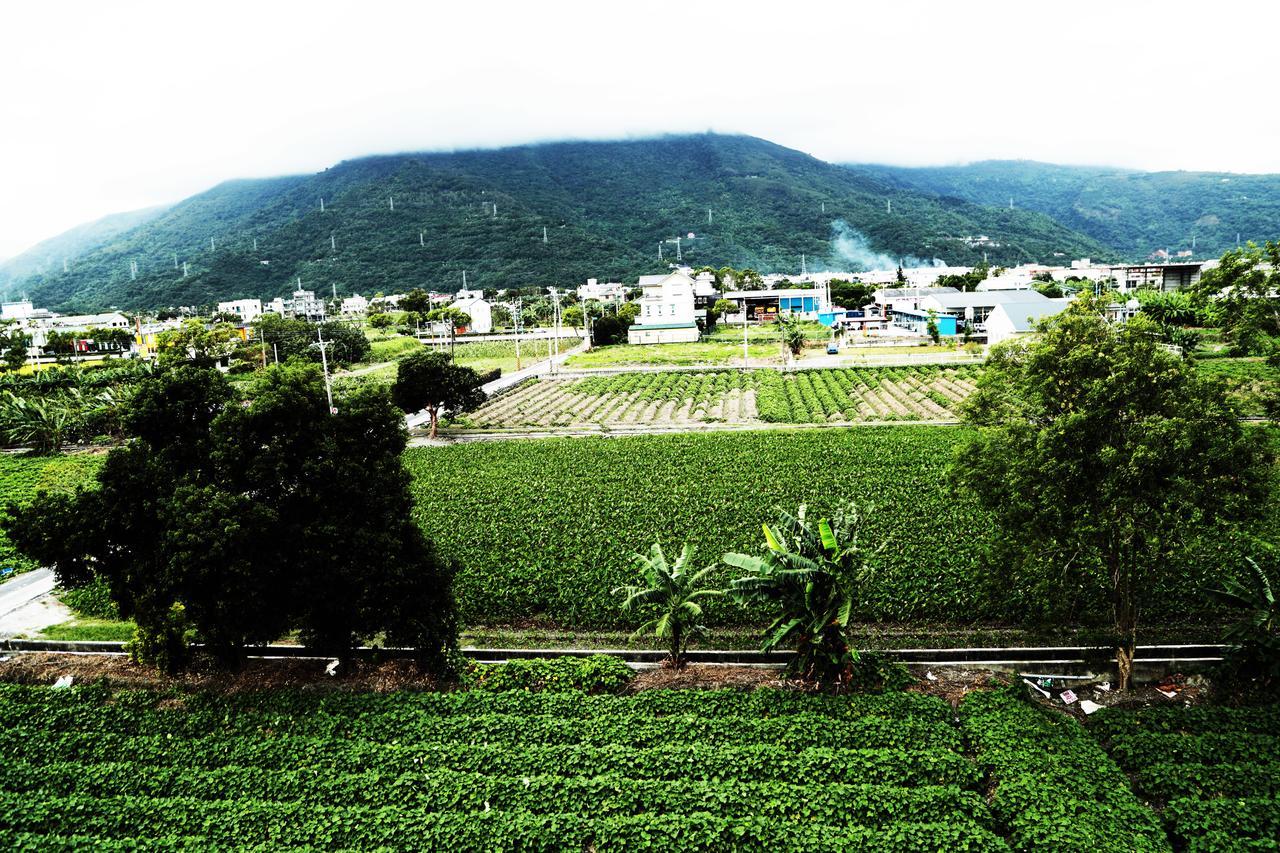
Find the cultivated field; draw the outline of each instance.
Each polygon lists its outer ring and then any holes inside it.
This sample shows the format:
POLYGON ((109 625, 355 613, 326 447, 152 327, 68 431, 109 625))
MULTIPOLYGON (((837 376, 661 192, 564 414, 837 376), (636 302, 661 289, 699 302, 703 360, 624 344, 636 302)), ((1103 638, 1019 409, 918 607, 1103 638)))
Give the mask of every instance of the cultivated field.
POLYGON ((465 420, 465 425, 489 429, 565 427, 694 426, 702 424, 821 423, 844 424, 879 421, 954 420, 956 405, 972 392, 979 367, 922 367, 833 369, 782 373, 775 371, 642 372, 568 379, 546 379, 527 384, 484 405, 465 420))
POLYGON ((950 708, 938 699, 912 694, 834 698, 772 691, 648 691, 635 696, 471 692, 313 695, 285 692, 235 696, 110 693, 98 686, 65 690, 0 685, 0 845, 7 849, 136 849, 164 838, 166 849, 534 849, 575 850, 766 849, 1005 850, 981 793, 982 775, 962 754, 962 738, 950 708))
POLYGON ((1201 850, 1275 850, 1280 833, 1280 706, 1254 708, 1197 708, 1161 707, 1136 711, 1104 710, 1090 720, 1090 729, 1113 758, 1130 776, 1138 795, 1160 808, 1167 832, 1178 849, 1201 850))

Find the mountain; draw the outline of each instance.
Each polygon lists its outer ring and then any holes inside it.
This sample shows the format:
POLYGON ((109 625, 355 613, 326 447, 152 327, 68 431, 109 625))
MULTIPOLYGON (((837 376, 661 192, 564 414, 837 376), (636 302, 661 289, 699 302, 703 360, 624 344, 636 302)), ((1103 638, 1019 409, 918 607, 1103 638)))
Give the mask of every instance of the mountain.
POLYGON ((63 268, 63 264, 108 244, 117 237, 156 218, 166 210, 167 206, 157 206, 144 209, 109 215, 89 223, 83 224, 40 243, 19 255, 0 263, 0 289, 5 289, 8 284, 63 268))
POLYGON ((1194 248, 1196 257, 1215 257, 1241 240, 1263 241, 1280 237, 1280 175, 1209 172, 1146 172, 1114 168, 1065 166, 1026 161, 985 161, 960 166, 912 168, 850 164, 856 174, 873 174, 899 187, 933 194, 940 199, 955 198, 979 204, 1013 206, 1043 213, 1065 226, 1089 236, 1129 258, 1139 261, 1160 248, 1175 252, 1194 248))
POLYGON ((810 269, 890 265, 907 256, 972 264, 988 253, 993 263, 1108 254, 1104 246, 1035 212, 989 207, 908 190, 879 175, 835 165, 757 138, 708 134, 613 142, 559 142, 491 150, 375 156, 343 162, 316 174, 225 183, 185 201, 73 258, 68 272, 46 267, 43 273, 10 276, 9 293, 22 287, 39 303, 55 309, 144 308, 286 294, 298 281, 320 292, 394 292, 417 286, 455 291, 464 271, 473 286, 575 285, 589 277, 620 281, 660 270, 676 254, 675 242, 664 244, 664 262, 658 259, 658 242, 679 237, 685 263, 756 268, 761 271, 799 271, 802 253, 810 269))

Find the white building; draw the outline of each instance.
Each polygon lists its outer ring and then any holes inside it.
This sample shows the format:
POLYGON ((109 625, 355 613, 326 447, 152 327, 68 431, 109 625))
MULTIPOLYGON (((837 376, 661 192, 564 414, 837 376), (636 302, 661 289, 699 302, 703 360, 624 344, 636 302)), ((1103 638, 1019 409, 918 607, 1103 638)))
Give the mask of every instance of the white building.
POLYGON ((316 298, 315 292, 300 288, 292 293, 291 298, 287 299, 276 297, 270 305, 269 310, 282 316, 315 321, 324 320, 326 314, 324 300, 316 298))
POLYGON ((105 312, 100 314, 53 316, 40 321, 40 325, 47 330, 55 330, 64 331, 115 328, 129 329, 131 325, 127 317, 118 312, 105 312))
POLYGON ((661 275, 641 276, 638 283, 643 293, 637 304, 641 307, 636 323, 631 326, 628 332, 628 341, 632 344, 695 342, 699 339, 699 331, 696 323, 694 299, 695 281, 688 275, 679 271, 661 275))
POLYGON ((463 290, 458 292, 455 299, 448 307, 465 312, 472 319, 467 330, 484 335, 493 331, 492 313, 492 307, 483 297, 482 290, 463 290))
POLYGON ((618 283, 602 283, 594 278, 589 278, 585 285, 581 285, 575 290, 580 301, 595 300, 603 302, 620 302, 625 301, 627 290, 626 284, 618 283))
POLYGON ((961 292, 953 287, 891 287, 879 289, 873 292, 873 302, 884 312, 892 313, 896 311, 911 310, 918 310, 923 299, 930 296, 954 294, 961 292))
POLYGON ((738 317, 745 310, 749 321, 771 322, 784 314, 805 320, 817 320, 819 315, 830 312, 826 287, 794 287, 752 291, 732 291, 725 293, 724 298, 738 303, 738 317))
POLYGON ((219 302, 217 308, 218 313, 235 314, 241 323, 250 323, 263 313, 263 306, 260 299, 242 299, 231 301, 219 302))
POLYGON ((341 304, 341 313, 346 314, 363 314, 367 312, 369 305, 369 300, 357 293, 350 297, 344 298, 341 304))
POLYGON ((1038 291, 1028 290, 1026 291, 1004 291, 968 292, 930 295, 921 298, 918 309, 924 311, 934 311, 938 314, 955 317, 958 323, 971 322, 975 331, 982 331, 987 318, 997 306, 1002 304, 1033 303, 1049 304, 1050 300, 1038 291))
POLYGON ((1070 301, 1069 299, 1043 299, 1039 301, 1013 302, 1001 303, 995 306, 985 320, 988 344, 997 344, 1015 337, 1033 332, 1037 324, 1046 317, 1053 316, 1062 311, 1070 301))
POLYGON ((35 313, 33 303, 27 300, 13 302, 5 302, 0 305, 0 320, 9 321, 20 321, 30 319, 35 313))

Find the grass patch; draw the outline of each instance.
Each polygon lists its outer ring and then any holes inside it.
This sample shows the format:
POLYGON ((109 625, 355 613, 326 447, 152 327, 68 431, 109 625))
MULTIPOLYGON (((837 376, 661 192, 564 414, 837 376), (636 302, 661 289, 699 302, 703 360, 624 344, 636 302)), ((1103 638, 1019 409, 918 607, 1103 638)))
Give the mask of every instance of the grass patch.
MULTIPOLYGON (((664 366, 741 366, 742 346, 740 339, 737 344, 714 341, 643 345, 624 344, 598 347, 589 352, 576 354, 567 358, 566 367, 664 366)), ((749 359, 755 363, 781 363, 784 359, 780 343, 757 342, 748 344, 749 359)))
POLYGON ((122 621, 88 618, 76 618, 69 621, 50 626, 40 633, 40 639, 60 641, 125 642, 132 640, 136 626, 132 621, 122 621))

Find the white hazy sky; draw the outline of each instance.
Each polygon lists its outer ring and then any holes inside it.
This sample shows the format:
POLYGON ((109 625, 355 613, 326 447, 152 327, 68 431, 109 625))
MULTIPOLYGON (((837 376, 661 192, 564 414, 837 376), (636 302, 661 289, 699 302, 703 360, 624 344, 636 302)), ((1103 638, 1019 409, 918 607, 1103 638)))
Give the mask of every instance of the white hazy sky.
POLYGON ((229 178, 318 170, 344 158, 380 152, 498 145, 558 138, 607 138, 705 130, 751 133, 829 160, 929 164, 1009 157, 1149 168, 1280 172, 1280 113, 1270 105, 1279 78, 1272 47, 1280 7, 1266 2, 912 2, 572 2, 237 2, 17 2, 0 10, 0 258, 106 213, 175 201, 229 178))

